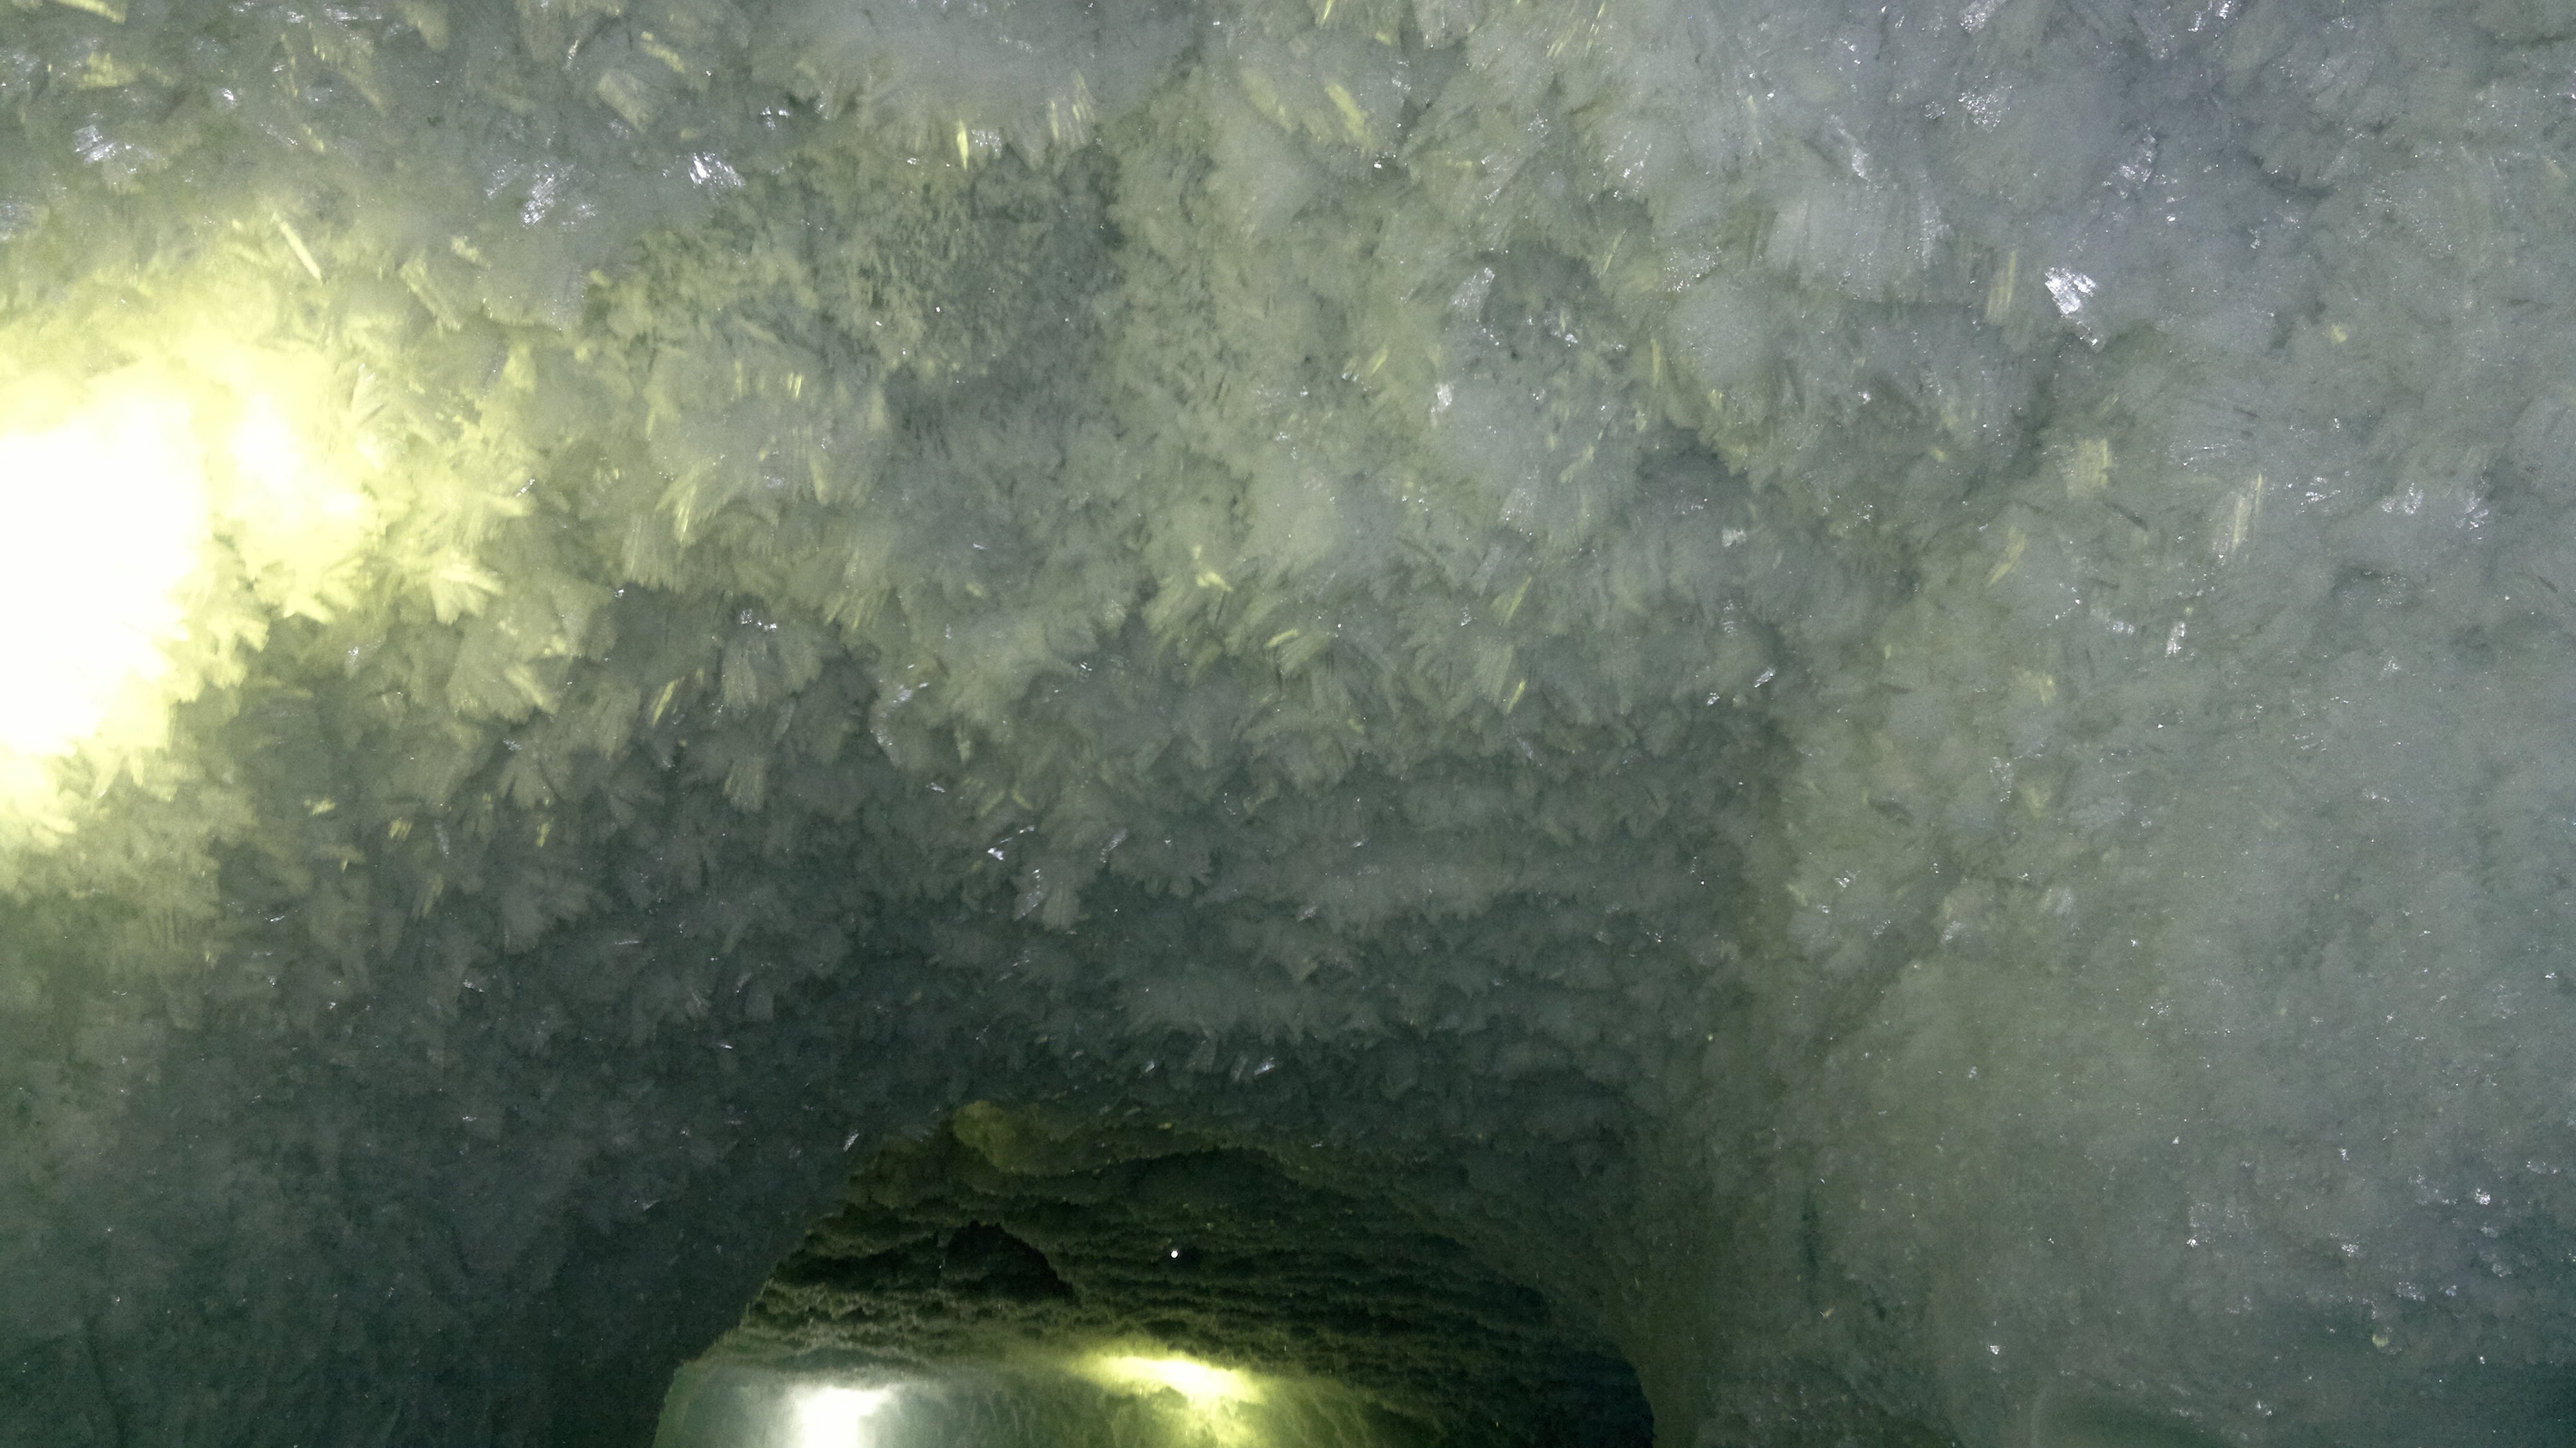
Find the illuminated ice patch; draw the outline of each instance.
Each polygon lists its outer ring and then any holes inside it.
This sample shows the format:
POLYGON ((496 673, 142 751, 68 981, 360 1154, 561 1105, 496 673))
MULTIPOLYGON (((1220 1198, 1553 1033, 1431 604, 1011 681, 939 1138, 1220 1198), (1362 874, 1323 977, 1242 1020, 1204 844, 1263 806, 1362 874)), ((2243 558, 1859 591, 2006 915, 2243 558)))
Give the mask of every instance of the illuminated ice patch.
POLYGON ((872 1421, 894 1398, 893 1388, 809 1387, 798 1392, 791 1405, 792 1431, 789 1441, 795 1448, 864 1448, 875 1440, 872 1421))
POLYGON ((205 471, 184 402, 131 393, 95 402, 53 429, 0 436, 0 653, 0 749, 35 756, 64 754, 93 734, 129 687, 166 671, 165 645, 185 634, 180 588, 200 564, 209 531, 205 471))
POLYGON ((263 600, 283 612, 327 619, 335 610, 334 575, 365 543, 375 527, 375 509, 366 492, 345 483, 308 444, 276 396, 261 392, 249 398, 232 428, 225 451, 230 485, 219 502, 226 534, 263 600))
POLYGON ((90 756, 102 781, 166 742, 171 704, 193 697, 235 648, 258 648, 275 616, 333 617, 361 596, 367 580, 354 566, 380 530, 376 500, 355 478, 365 449, 326 445, 348 431, 318 399, 336 390, 315 360, 232 348, 197 356, 174 344, 174 361, 139 365, 79 386, 25 377, 0 394, 0 826, 56 837, 72 827, 63 764, 76 753, 90 756))
POLYGON ((1121 1354, 1103 1354, 1086 1362, 1085 1374, 1105 1385, 1118 1388, 1175 1391, 1195 1405, 1258 1401, 1259 1387, 1249 1375, 1183 1357, 1155 1357, 1121 1354))

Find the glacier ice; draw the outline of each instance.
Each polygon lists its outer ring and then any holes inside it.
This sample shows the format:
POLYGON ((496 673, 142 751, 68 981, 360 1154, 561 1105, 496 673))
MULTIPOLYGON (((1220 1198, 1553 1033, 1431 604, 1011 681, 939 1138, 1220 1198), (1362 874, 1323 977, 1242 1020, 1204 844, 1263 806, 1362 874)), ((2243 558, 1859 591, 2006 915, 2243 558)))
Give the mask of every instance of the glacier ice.
MULTIPOLYGON (((641 1441, 672 1372, 727 1327, 873 1143, 987 1099, 1173 1122, 1439 1219, 1613 1334, 1674 1443, 2532 1443, 2575 1415, 2576 1101, 2570 1099, 2569 457, 2576 442, 2576 23, 2539 0, 1951 0, 1947 3, 1025 0, 11 0, 0 18, 0 460, 141 370, 227 397, 282 358, 272 452, 347 506, 215 527, 149 722, 70 748, 0 756, 0 1443, 641 1441)), ((94 498, 78 465, 0 489, 94 498)), ((8 623, 59 640, 39 600, 8 623)))

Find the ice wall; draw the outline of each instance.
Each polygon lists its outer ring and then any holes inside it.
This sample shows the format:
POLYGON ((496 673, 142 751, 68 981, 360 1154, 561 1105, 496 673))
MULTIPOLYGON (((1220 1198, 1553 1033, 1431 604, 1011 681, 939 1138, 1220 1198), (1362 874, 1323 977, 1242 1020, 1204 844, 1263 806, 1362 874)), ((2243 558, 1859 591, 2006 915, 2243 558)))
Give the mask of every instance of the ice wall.
MULTIPOLYGON (((724 1326, 842 1174, 839 1152, 984 1096, 1170 1113, 1245 1140, 1321 1140, 1619 1330, 1675 1443, 2534 1443, 2568 1419, 2571 1327, 2567 699, 2576 20, 2556 4, 2155 3, 1102 5, 559 0, 333 6, 14 0, 0 15, 0 384, 73 391, 137 365, 230 387, 193 316, 304 369, 302 413, 349 435, 376 529, 316 608, 260 591, 254 529, 219 537, 165 743, 44 761, 38 803, 2 821, 0 1441, 633 1441, 669 1370, 724 1326)), ((6 476, 12 499, 83 481, 6 476)))

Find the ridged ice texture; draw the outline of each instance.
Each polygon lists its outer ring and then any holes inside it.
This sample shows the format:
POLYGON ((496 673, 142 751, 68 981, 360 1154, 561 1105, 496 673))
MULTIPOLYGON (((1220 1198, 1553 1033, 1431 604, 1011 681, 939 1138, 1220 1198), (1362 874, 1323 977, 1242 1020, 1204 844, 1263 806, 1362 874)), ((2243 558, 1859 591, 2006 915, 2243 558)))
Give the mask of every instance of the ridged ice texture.
POLYGON ((725 1326, 844 1176, 841 1152, 982 1098, 1144 1112, 1244 1141, 1308 1143, 1614 1329, 1674 1443, 2528 1443, 2571 1414, 2571 769, 2575 23, 2560 5, 2201 0, 1209 6, 555 0, 302 4, 13 0, 0 11, 0 381, 75 385, 168 346, 154 319, 208 295, 274 318, 245 343, 317 357, 378 458, 379 558, 328 618, 260 616, 242 591, 192 637, 206 674, 151 759, 65 764, 56 829, 0 820, 0 1442, 633 1442, 673 1368, 725 1326))
MULTIPOLYGON (((1559 1448, 1646 1448, 1653 1429, 1634 1374, 1581 1320, 1555 1309, 1542 1294, 1498 1274, 1460 1241, 1377 1198, 1300 1179, 1313 1153, 1220 1149, 1157 1123, 1007 1112, 979 1103, 927 1140, 885 1142, 753 1299, 742 1323, 694 1366, 715 1378, 740 1370, 827 1381, 834 1371, 932 1375, 949 1366, 1054 1365, 1134 1356, 1140 1328, 1154 1353, 1203 1364, 1251 1364, 1278 1382, 1283 1403, 1306 1385, 1319 1400, 1343 1397, 1354 1419, 1405 1441, 1559 1448)), ((691 1417, 677 1385, 663 1424, 691 1417)))

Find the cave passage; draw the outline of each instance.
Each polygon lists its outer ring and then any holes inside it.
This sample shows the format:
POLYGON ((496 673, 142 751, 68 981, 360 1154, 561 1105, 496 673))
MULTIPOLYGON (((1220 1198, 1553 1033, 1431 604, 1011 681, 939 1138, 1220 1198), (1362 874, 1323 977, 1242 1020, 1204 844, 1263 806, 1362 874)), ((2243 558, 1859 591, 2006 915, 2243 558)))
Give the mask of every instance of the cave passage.
POLYGON ((751 1443, 1021 1445, 1205 1442, 1253 1445, 1494 1445, 1498 1448, 1650 1448, 1653 1420, 1634 1371, 1604 1339, 1394 1201, 1324 1183, 1360 1179, 1298 1156, 1227 1145, 1137 1117, 1090 1119, 974 1103, 928 1137, 885 1142, 851 1180, 842 1199, 770 1276, 736 1327, 675 1378, 656 1448, 738 1448, 751 1443))
POLYGON ((2576 1392, 2576 4, 2499 0, 0 0, 0 1448, 601 1448, 805 1436, 1705 1448, 2564 1448, 2576 1392))

